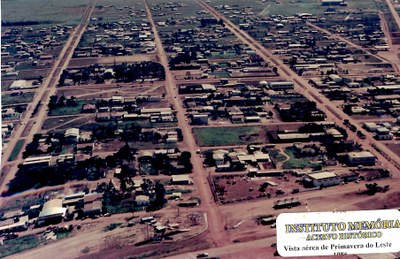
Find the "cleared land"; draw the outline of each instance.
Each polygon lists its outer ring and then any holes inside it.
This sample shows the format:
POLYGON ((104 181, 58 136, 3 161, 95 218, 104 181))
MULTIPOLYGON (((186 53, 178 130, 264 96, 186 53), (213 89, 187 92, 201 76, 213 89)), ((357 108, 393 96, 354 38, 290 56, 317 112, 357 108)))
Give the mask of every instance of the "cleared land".
POLYGON ((8 94, 2 95, 2 105, 16 104, 21 103, 28 103, 32 101, 34 96, 34 93, 32 92, 26 92, 28 93, 23 93, 18 95, 14 95, 8 94))
POLYGON ((39 242, 38 238, 34 235, 28 235, 18 238, 4 241, 4 244, 2 245, 2 249, 0 249, 0 257, 4 257, 24 251, 38 246, 39 242))
POLYGON ((307 168, 311 168, 317 165, 317 163, 312 161, 311 158, 303 157, 296 157, 295 153, 292 147, 289 147, 285 149, 285 153, 291 158, 289 160, 284 162, 283 164, 283 168, 285 169, 289 169, 302 168, 300 169, 307 168))
POLYGON ((15 0, 11 1, 2 1, 2 22, 19 22, 28 24, 29 22, 42 23, 65 23, 74 24, 79 22, 83 10, 86 6, 89 0, 83 0, 85 1, 77 0, 62 1, 52 0, 47 1, 37 0, 32 0, 28 1, 24 0, 15 0))
POLYGON ((196 141, 200 146, 212 146, 235 145, 239 145, 252 144, 259 143, 265 141, 263 136, 262 127, 253 126, 255 127, 220 127, 198 128, 194 128, 193 131, 196 141))

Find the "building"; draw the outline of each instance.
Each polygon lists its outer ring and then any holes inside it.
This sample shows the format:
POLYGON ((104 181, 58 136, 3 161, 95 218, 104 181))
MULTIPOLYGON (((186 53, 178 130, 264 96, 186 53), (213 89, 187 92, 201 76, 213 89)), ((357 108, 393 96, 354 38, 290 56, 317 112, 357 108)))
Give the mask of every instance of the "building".
POLYGON ((140 114, 144 115, 148 114, 149 115, 162 115, 160 114, 168 115, 172 115, 172 109, 170 108, 143 108, 140 110, 140 114))
POLYGON ((378 127, 375 131, 376 134, 374 136, 375 139, 380 140, 389 140, 393 138, 393 135, 391 134, 389 129, 385 127, 378 127))
POLYGON ((269 88, 273 90, 281 90, 290 89, 294 89, 294 83, 290 81, 281 81, 277 82, 270 82, 269 84, 269 88))
POLYGON ((41 211, 37 220, 37 225, 44 225, 54 223, 58 223, 62 221, 65 218, 67 209, 62 207, 63 200, 61 199, 52 199, 54 200, 50 200, 43 204, 43 207, 41 211))
POLYGON ((309 173, 308 176, 312 181, 312 182, 315 187, 326 187, 331 186, 338 185, 342 182, 341 177, 333 172, 325 171, 327 172, 319 172, 309 173))
POLYGON ((260 122, 261 118, 258 116, 245 116, 244 119, 245 122, 248 123, 255 123, 260 122))
POLYGON ((321 4, 324 6, 337 5, 343 5, 344 3, 344 1, 342 0, 322 0, 321 4))
POLYGON ((193 182, 187 174, 183 174, 185 175, 176 175, 172 176, 171 183, 171 184, 180 185, 188 185, 193 184, 193 182))
POLYGON ((72 143, 77 143, 79 139, 79 129, 77 128, 70 128, 66 130, 64 136, 67 142, 72 143))
POLYGON ((217 165, 221 165, 225 164, 225 155, 226 154, 222 153, 217 152, 219 153, 215 153, 213 154, 213 158, 214 160, 216 165, 219 166, 217 165))
POLYGON ((17 222, 16 222, 12 219, 7 220, 3 221, 0 221, 0 233, 8 233, 12 232, 23 231, 27 230, 28 226, 28 216, 23 216, 19 218, 17 222))
POLYGON ((351 171, 347 173, 344 173, 340 174, 340 178, 341 177, 343 182, 350 182, 355 181, 359 179, 359 173, 355 172, 351 172, 351 171))
POLYGON ((84 216, 92 216, 101 214, 102 210, 102 201, 100 200, 96 200, 94 201, 85 203, 83 207, 83 211, 82 211, 84 216))
POLYGON ((379 126, 376 123, 372 122, 366 122, 362 124, 364 125, 363 126, 366 130, 370 132, 374 132, 379 126))
POLYGON ((74 194, 65 196, 62 203, 62 206, 66 207, 69 206, 75 206, 79 204, 83 203, 83 201, 85 194, 84 192, 79 192, 74 194))
POLYGON ((367 151, 362 151, 358 152, 351 152, 347 153, 347 160, 348 164, 352 166, 365 165, 374 165, 376 161, 376 158, 371 152, 367 151))
POLYGON ((96 115, 96 121, 109 121, 111 120, 111 116, 109 112, 98 112, 96 115))
POLYGON ((335 139, 343 139, 344 137, 342 133, 338 130, 335 128, 330 128, 325 131, 327 135, 333 137, 335 139))
POLYGON ((22 163, 23 167, 39 167, 50 166, 51 164, 52 156, 40 156, 36 157, 32 157, 26 158, 24 162, 22 163))
POLYGON ((206 114, 195 114, 191 115, 191 123, 194 125, 207 125, 208 123, 208 115, 206 114))

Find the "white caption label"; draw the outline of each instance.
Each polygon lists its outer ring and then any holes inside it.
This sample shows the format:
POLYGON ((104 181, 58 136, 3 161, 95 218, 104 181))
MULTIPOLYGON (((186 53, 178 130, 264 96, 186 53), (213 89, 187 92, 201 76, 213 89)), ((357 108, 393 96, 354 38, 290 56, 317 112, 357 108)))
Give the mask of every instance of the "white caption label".
POLYGON ((362 254, 379 253, 387 253, 400 251, 400 211, 396 210, 369 210, 365 211, 346 211, 328 212, 284 213, 279 215, 277 219, 277 247, 278 253, 282 256, 307 256, 330 255, 362 254))

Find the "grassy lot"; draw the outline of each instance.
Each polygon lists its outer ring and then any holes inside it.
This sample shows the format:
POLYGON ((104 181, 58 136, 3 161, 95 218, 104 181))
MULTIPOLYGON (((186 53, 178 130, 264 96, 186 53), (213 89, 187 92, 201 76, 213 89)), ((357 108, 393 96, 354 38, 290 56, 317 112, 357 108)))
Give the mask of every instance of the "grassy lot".
MULTIPOLYGON (((294 2, 289 0, 281 0, 281 1, 269 4, 265 8, 260 14, 265 16, 274 15, 294 15, 298 13, 310 13, 316 15, 320 15, 324 13, 329 6, 322 6, 321 1, 315 0, 302 0, 294 2)), ((338 11, 345 10, 349 11, 352 10, 366 9, 371 10, 377 10, 377 6, 374 0, 368 0, 364 1, 348 1, 348 6, 331 6, 338 11)))
POLYGON ((278 162, 282 162, 282 161, 286 160, 286 156, 281 153, 279 149, 274 149, 270 151, 269 150, 269 155, 278 162))
POLYGON ((28 70, 23 70, 19 71, 19 73, 17 77, 17 79, 29 80, 33 80, 37 79, 41 77, 46 77, 47 73, 48 73, 49 69, 32 69, 28 70))
POLYGON ((39 244, 39 239, 34 235, 28 235, 18 238, 4 241, 4 243, 1 247, 0 252, 0 257, 2 258, 10 255, 19 253, 25 250, 26 250, 37 247, 39 244))
POLYGON ((290 156, 290 159, 282 164, 284 169, 288 169, 301 168, 301 169, 306 168, 311 168, 319 164, 316 164, 318 163, 312 161, 308 158, 296 158, 295 153, 292 147, 289 147, 285 149, 285 153, 290 156))
POLYGON ((8 161, 14 161, 17 157, 21 150, 23 146, 25 141, 21 139, 19 140, 18 140, 15 146, 8 159, 8 161))
POLYGON ((66 115, 70 115, 79 114, 81 111, 82 105, 89 103, 94 104, 94 101, 90 102, 91 101, 80 100, 79 102, 78 100, 76 106, 68 106, 56 107, 56 108, 49 111, 49 116, 66 115))
POLYGON ((2 105, 16 104, 21 103, 28 103, 32 101, 34 96, 34 93, 32 92, 27 92, 20 95, 11 96, 11 94, 6 94, 2 95, 2 105))
POLYGON ((54 128, 59 125, 65 123, 66 123, 74 119, 79 118, 78 116, 67 116, 61 119, 63 121, 60 121, 60 118, 50 118, 46 119, 42 126, 43 131, 44 130, 48 130, 54 128))
POLYGON ((244 127, 220 127, 198 128, 194 128, 193 130, 197 143, 201 146, 209 146, 232 145, 243 145, 250 144, 259 143, 263 141, 258 133, 261 131, 261 127, 252 127, 246 126, 244 127))
POLYGON ((294 3, 292 3, 288 0, 283 0, 276 3, 273 3, 264 10, 263 9, 262 15, 294 15, 298 13, 310 13, 315 15, 319 15, 324 13, 326 9, 326 7, 325 6, 321 6, 320 2, 316 0, 311 0, 301 1, 294 3))
POLYGON ((2 21, 12 22, 29 21, 36 21, 46 23, 66 23, 73 24, 80 20, 83 10, 82 6, 87 4, 90 1, 86 0, 82 1, 78 0, 61 1, 53 0, 44 1, 40 0, 13 0, 11 1, 2 1, 2 21))

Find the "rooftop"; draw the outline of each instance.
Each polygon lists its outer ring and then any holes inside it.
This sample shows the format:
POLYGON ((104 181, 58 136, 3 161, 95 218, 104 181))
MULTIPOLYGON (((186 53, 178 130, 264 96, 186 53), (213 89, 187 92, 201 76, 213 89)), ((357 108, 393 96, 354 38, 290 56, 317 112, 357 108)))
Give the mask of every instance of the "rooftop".
POLYGON ((313 179, 318 180, 319 180, 331 178, 336 178, 338 175, 336 173, 332 172, 318 172, 316 173, 310 173, 307 175, 313 179))

